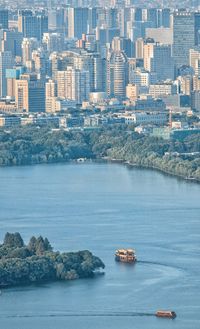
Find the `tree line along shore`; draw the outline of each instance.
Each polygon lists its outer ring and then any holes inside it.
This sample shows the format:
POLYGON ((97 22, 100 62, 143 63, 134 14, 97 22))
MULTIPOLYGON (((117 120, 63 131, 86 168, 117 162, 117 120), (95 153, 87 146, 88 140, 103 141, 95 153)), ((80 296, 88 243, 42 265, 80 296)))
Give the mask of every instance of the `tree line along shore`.
POLYGON ((69 131, 63 130, 54 130, 49 127, 41 128, 33 126, 27 127, 14 128, 8 131, 0 130, 0 166, 28 165, 33 164, 66 162, 76 160, 81 158, 94 160, 101 159, 113 159, 140 167, 155 169, 173 175, 196 181, 200 181, 200 135, 193 135, 183 140, 165 140, 161 138, 148 136, 136 133, 125 125, 112 125, 109 129, 105 128, 89 130, 73 130, 69 131))

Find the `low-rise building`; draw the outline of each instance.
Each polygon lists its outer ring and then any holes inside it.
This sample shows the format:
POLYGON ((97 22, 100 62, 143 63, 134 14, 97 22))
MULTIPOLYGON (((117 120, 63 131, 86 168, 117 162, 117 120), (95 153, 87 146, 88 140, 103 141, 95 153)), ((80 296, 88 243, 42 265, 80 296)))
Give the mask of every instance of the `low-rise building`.
POLYGON ((9 128, 10 127, 17 126, 21 125, 21 118, 17 116, 1 116, 0 119, 0 127, 5 127, 9 128))
POLYGON ((154 98, 158 98, 162 95, 170 95, 177 94, 177 86, 175 85, 171 82, 167 82, 165 83, 161 83, 153 84, 149 86, 149 94, 154 98))
POLYGON ((141 113, 134 113, 127 116, 124 116, 126 125, 127 124, 133 124, 131 123, 138 125, 145 125, 150 124, 161 125, 161 126, 167 123, 167 114, 165 113, 146 112, 145 113, 139 112, 141 113))

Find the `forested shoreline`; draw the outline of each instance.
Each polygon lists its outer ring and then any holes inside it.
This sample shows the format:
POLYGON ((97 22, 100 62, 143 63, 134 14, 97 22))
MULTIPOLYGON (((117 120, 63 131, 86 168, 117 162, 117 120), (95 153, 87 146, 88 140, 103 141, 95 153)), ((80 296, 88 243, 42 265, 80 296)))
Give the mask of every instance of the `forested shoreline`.
POLYGON ((128 127, 119 125, 114 125, 110 127, 92 130, 82 130, 84 131, 74 130, 69 131, 63 130, 52 130, 49 128, 27 127, 22 127, 8 131, 0 130, 0 166, 26 165, 44 163, 53 163, 75 161, 80 158, 96 160, 101 159, 113 159, 140 167, 156 169, 164 172, 191 180, 200 181, 200 135, 193 135, 182 141, 174 140, 164 140, 161 138, 147 136, 136 133, 128 127))
POLYGON ((68 252, 62 253, 58 252, 54 252, 52 247, 47 238, 41 236, 37 238, 33 236, 26 246, 20 234, 18 233, 6 233, 3 243, 0 246, 0 287, 3 288, 12 286, 53 281, 62 281, 92 277, 95 271, 105 267, 102 261, 87 250, 75 252, 68 252))

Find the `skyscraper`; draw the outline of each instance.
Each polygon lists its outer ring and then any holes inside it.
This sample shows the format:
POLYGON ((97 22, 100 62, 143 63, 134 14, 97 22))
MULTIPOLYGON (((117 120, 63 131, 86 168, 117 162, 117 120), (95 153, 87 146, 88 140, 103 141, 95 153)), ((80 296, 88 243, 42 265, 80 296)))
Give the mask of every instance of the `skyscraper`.
POLYGON ((23 37, 22 33, 15 31, 11 30, 7 30, 3 32, 3 37, 1 43, 1 47, 2 51, 11 51, 14 57, 15 56, 21 56, 22 54, 22 50, 21 48, 23 37))
POLYGON ((23 64, 26 65, 27 61, 31 61, 32 59, 32 52, 38 48, 38 42, 36 38, 24 38, 22 44, 22 54, 23 64))
POLYGON ((152 73, 156 73, 158 81, 159 80, 160 81, 168 79, 174 79, 174 61, 171 54, 171 46, 169 45, 165 45, 157 43, 148 43, 144 45, 144 68, 148 71, 152 73))
POLYGON ((126 87, 128 80, 128 63, 127 58, 123 51, 113 51, 108 55, 107 64, 107 92, 110 97, 124 98, 126 94, 126 87))
POLYGON ((196 12, 195 15, 195 45, 200 45, 200 12, 196 12))
POLYGON ((7 69, 11 69, 13 65, 13 59, 12 54, 10 51, 6 51, 4 52, 0 52, 0 97, 3 97, 7 95, 7 88, 6 71, 7 69))
POLYGON ((178 10, 180 11, 175 11, 173 15, 173 36, 174 40, 173 51, 173 55, 177 69, 183 65, 188 65, 189 63, 189 49, 193 48, 195 43, 194 22, 194 13, 189 12, 185 10, 178 10))
POLYGON ((20 79, 20 75, 24 73, 25 69, 23 66, 16 66, 18 67, 14 67, 11 69, 6 69, 7 88, 7 96, 14 98, 15 96, 15 94, 16 80, 20 79))
POLYGON ((8 10, 6 9, 0 9, 0 28, 4 29, 8 29, 8 10))
POLYGON ((69 8, 68 11, 68 37, 71 38, 76 38, 81 39, 81 37, 83 33, 87 33, 88 27, 88 8, 82 8, 78 7, 80 8, 69 8))
POLYGON ((193 68, 194 72, 195 75, 199 76, 200 74, 200 50, 198 49, 190 49, 189 61, 189 65, 193 68))
POLYGON ((23 33, 24 38, 36 38, 39 40, 41 40, 44 33, 48 32, 48 17, 45 15, 37 15, 33 14, 33 12, 29 10, 21 10, 23 11, 19 12, 18 19, 18 31, 23 33))
POLYGON ((42 80, 37 80, 37 75, 35 74, 23 74, 19 80, 16 80, 15 94, 15 98, 18 110, 21 111, 32 112, 36 113, 37 112, 44 112, 45 110, 45 84, 42 80))
POLYGON ((58 71, 57 74, 57 91, 58 97, 74 100, 79 104, 89 99, 90 86, 89 71, 82 70, 71 68, 73 67, 67 67, 69 68, 65 71, 58 71))

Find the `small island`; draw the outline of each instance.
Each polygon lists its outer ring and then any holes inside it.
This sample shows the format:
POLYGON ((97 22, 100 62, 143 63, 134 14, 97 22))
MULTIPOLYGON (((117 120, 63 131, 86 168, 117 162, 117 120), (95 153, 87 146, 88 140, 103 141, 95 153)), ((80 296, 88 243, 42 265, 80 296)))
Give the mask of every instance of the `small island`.
POLYGON ((26 246, 20 234, 21 233, 6 233, 3 243, 0 246, 0 288, 36 283, 39 283, 51 281, 70 280, 93 277, 95 272, 105 267, 104 263, 97 257, 87 250, 75 252, 68 252, 62 253, 58 252, 54 252, 52 247, 48 239, 41 236, 37 238, 33 236, 26 246))

